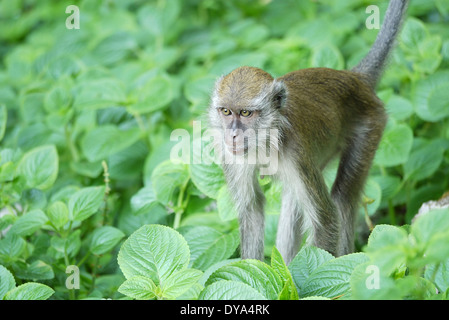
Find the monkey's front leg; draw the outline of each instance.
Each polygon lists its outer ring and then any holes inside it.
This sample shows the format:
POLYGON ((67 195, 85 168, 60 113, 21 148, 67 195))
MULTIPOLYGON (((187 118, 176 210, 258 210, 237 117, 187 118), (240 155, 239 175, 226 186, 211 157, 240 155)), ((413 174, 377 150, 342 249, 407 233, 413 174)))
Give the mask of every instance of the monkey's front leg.
POLYGON ((253 259, 264 260, 264 208, 265 198, 258 182, 257 176, 254 168, 236 164, 224 166, 224 169, 229 191, 236 207, 238 214, 240 234, 240 247, 242 259, 253 259))

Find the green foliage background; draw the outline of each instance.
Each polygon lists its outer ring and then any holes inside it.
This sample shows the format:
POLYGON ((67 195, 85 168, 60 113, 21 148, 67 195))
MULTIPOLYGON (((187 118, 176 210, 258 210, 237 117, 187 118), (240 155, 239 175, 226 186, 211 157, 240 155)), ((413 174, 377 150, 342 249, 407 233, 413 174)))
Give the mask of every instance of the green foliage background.
MULTIPOLYGON (((360 210, 357 249, 364 252, 335 259, 321 250, 304 248, 287 268, 274 247, 281 188, 266 178, 261 181, 267 198, 266 255, 268 264, 254 261, 238 261, 237 223, 220 168, 215 165, 174 163, 167 161, 177 140, 170 141, 171 131, 182 128, 192 133, 192 121, 203 119, 215 78, 241 65, 259 66, 276 76, 304 67, 351 68, 367 53, 378 32, 365 28, 366 7, 372 3, 364 0, 282 1, 215 1, 209 0, 97 1, 4 0, 0 2, 0 270, 0 299, 82 299, 86 298, 191 299, 293 299, 319 296, 323 298, 446 298, 449 281, 449 256, 448 211, 437 212, 409 227, 422 202, 439 198, 449 187, 449 4, 445 0, 412 0, 402 34, 378 90, 390 117, 365 190, 365 207, 360 210), (379 266, 382 291, 366 290, 366 266, 379 266), (80 29, 66 29, 66 6, 77 5, 80 10, 80 29), (68 290, 66 268, 71 264, 80 267, 80 290, 68 290), (156 256, 155 263, 138 267, 139 256, 147 261, 156 256), (367 219, 377 226, 369 237, 367 219)), ((333 163, 325 174, 331 184, 336 167, 333 163)), ((377 1, 382 17, 389 1, 377 1)))

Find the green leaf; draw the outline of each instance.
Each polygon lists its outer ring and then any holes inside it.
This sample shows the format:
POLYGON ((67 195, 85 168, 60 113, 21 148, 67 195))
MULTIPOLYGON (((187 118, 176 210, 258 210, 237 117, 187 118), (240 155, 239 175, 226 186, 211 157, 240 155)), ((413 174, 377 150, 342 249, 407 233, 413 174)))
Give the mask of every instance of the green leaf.
POLYGON ((315 296, 324 296, 330 298, 335 298, 347 294, 350 289, 350 277, 355 267, 360 264, 368 261, 368 256, 362 253, 355 253, 336 258, 325 263, 312 272, 299 293, 300 297, 315 296))
MULTIPOLYGON (((449 289, 449 258, 444 261, 440 262, 441 263, 427 265, 425 270, 424 277, 428 280, 434 282, 440 292, 444 292, 449 289)), ((0 296, 1 299, 1 293, 0 296)))
POLYGON ((54 145, 48 145, 35 148, 25 154, 19 163, 17 169, 18 173, 23 176, 26 182, 26 186, 29 188, 34 188, 44 190, 50 188, 54 183, 57 177, 58 171, 58 154, 54 145))
POLYGON ((152 280, 146 277, 142 276, 134 276, 124 281, 118 289, 119 292, 129 297, 139 300, 151 300, 156 298, 156 286, 152 280))
POLYGON ((299 292, 301 292, 302 288, 305 284, 310 275, 320 266, 328 261, 335 259, 331 254, 324 250, 316 247, 308 246, 304 246, 290 263, 288 267, 292 275, 292 277, 299 292))
POLYGON ((67 238, 61 238, 57 236, 51 237, 50 242, 50 247, 48 250, 49 254, 56 259, 60 259, 66 256, 73 257, 78 253, 81 246, 81 237, 80 239, 81 230, 78 229, 70 234, 67 238))
POLYGON ((47 93, 45 97, 44 103, 44 107, 48 113, 54 112, 55 113, 70 107, 72 101, 72 97, 69 90, 61 86, 56 86, 47 93))
POLYGON ((413 132, 411 128, 405 124, 399 124, 395 125, 389 124, 384 133, 375 157, 374 163, 380 166, 395 166, 406 162, 412 147, 413 139, 413 132))
POLYGON ((163 298, 170 299, 175 299, 183 294, 188 291, 191 287, 197 283, 201 277, 203 273, 201 271, 189 268, 189 269, 178 270, 169 276, 166 280, 161 283, 161 289, 163 298))
POLYGON ((221 167, 214 163, 208 164, 202 162, 199 153, 197 156, 197 152, 193 152, 193 162, 190 166, 190 172, 193 182, 197 187, 200 191, 209 197, 216 199, 222 187, 225 183, 223 172, 221 167))
POLYGON ((190 263, 193 268, 199 269, 204 271, 205 270, 214 264, 230 257, 236 250, 239 244, 239 237, 238 230, 234 230, 233 232, 226 234, 220 232, 212 228, 204 226, 199 226, 191 229, 184 236, 190 248, 191 254, 191 259, 190 263))
POLYGON ((255 289, 267 299, 273 300, 277 299, 283 288, 282 280, 275 270, 268 265, 258 260, 247 259, 231 263, 224 266, 212 273, 206 283, 208 285, 221 280, 226 280, 239 281, 250 286, 255 289))
POLYGON ((284 287, 279 296, 279 300, 298 300, 298 293, 291 274, 280 253, 274 246, 273 248, 271 258, 271 265, 274 270, 278 273, 284 283, 284 287))
POLYGON ((15 234, 11 232, 11 233, 8 232, 7 236, 0 240, 0 262, 10 263, 16 260, 24 251, 26 247, 26 241, 22 238, 15 234))
POLYGON ((48 220, 46 216, 43 211, 37 209, 28 212, 15 221, 13 225, 10 230, 10 232, 14 233, 20 236, 27 236, 32 234, 36 231, 40 229, 48 220))
POLYGON ((126 130, 121 130, 117 127, 112 125, 105 125, 86 132, 88 133, 81 139, 81 149, 86 158, 91 162, 107 159, 109 156, 127 148, 139 140, 140 136, 140 130, 136 128, 126 130))
POLYGON ((46 263, 40 260, 37 260, 30 264, 22 263, 16 263, 13 267, 16 277, 21 279, 32 280, 36 281, 37 280, 48 280, 54 278, 54 273, 52 267, 46 263))
POLYGON ((344 69, 344 60, 342 55, 338 49, 335 46, 326 44, 327 45, 322 45, 313 49, 311 60, 311 67, 325 67, 335 69, 344 69))
POLYGON ((82 221, 88 218, 97 212, 99 208, 103 201, 104 197, 105 187, 101 186, 95 187, 87 187, 82 189, 78 191, 70 197, 68 204, 69 214, 70 220, 77 221, 82 221))
POLYGON ((15 288, 16 283, 14 278, 10 271, 4 267, 5 266, 0 265, 0 300, 2 300, 6 293, 14 288, 15 288))
POLYGON ((416 239, 417 243, 424 247, 425 251, 425 257, 427 261, 435 262, 444 261, 449 257, 449 249, 447 245, 449 238, 449 208, 443 209, 433 210, 420 217, 412 224, 411 235, 416 239))
POLYGON ((356 266, 350 278, 351 294, 351 299, 364 300, 394 300, 401 299, 403 296, 402 290, 398 286, 394 279, 379 271, 379 267, 371 262, 367 262, 356 266))
POLYGON ((46 214, 51 223, 58 229, 64 226, 69 220, 69 211, 67 206, 64 202, 60 201, 56 201, 49 206, 46 211, 46 214))
POLYGON ((238 281, 226 280, 222 280, 215 282, 208 286, 200 293, 199 300, 265 300, 268 299, 258 291, 250 286, 244 283, 238 281))
POLYGON ((114 78, 104 79, 103 78, 97 79, 90 79, 88 73, 83 77, 84 81, 80 81, 78 85, 74 89, 74 94, 75 99, 73 104, 75 108, 82 109, 98 109, 122 103, 126 100, 126 96, 124 86, 120 81, 114 78))
POLYGON ((414 104, 417 115, 422 119, 426 121, 435 122, 440 121, 449 116, 449 71, 440 71, 425 78, 418 81, 414 92, 414 104))
POLYGON ((142 86, 138 88, 134 94, 137 96, 137 102, 133 104, 128 107, 128 111, 131 113, 143 114, 157 111, 162 109, 170 104, 174 97, 174 87, 173 82, 170 77, 166 76, 157 76, 152 78, 146 83, 142 86))
POLYGON ((155 207, 160 205, 155 196, 152 185, 151 184, 141 189, 135 194, 131 198, 131 206, 133 213, 137 215, 150 211, 155 207))
POLYGON ((397 95, 393 95, 388 101, 385 107, 389 116, 393 116, 396 120, 404 120, 408 118, 414 113, 414 109, 412 103, 407 99, 403 97, 397 95))
POLYGON ((121 270, 127 279, 136 276, 142 276, 149 277, 157 285, 162 283, 176 271, 186 268, 189 262, 190 256, 189 248, 184 238, 176 231, 168 227, 160 225, 144 225, 136 231, 125 241, 120 250, 118 256, 118 262, 121 270))
POLYGON ((406 262, 406 253, 408 249, 408 235, 403 229, 389 225, 377 225, 370 234, 366 251, 372 262, 372 264, 378 267, 382 275, 389 276, 394 271, 406 262))
POLYGON ((430 143, 426 143, 418 148, 414 149, 410 154, 408 161, 404 165, 404 180, 410 179, 411 180, 418 181, 424 179, 433 175, 440 166, 443 160, 444 151, 445 151, 443 147, 438 146, 438 144, 430 143))
POLYGON ((0 142, 3 138, 5 133, 7 120, 7 107, 6 109, 5 105, 0 105, 0 142))
POLYGON ((154 170, 152 174, 152 182, 153 190, 157 200, 166 206, 171 200, 173 203, 174 199, 175 191, 184 185, 190 178, 188 169, 187 165, 180 163, 174 163, 168 160, 159 164, 154 170))
POLYGON ((6 294, 4 298, 6 300, 45 300, 49 298, 54 292, 54 290, 47 286, 39 283, 34 283, 30 282, 21 285, 13 289, 6 294))
POLYGON ((94 230, 92 234, 92 238, 89 250, 96 255, 100 255, 105 253, 113 249, 114 247, 125 235, 122 231, 118 229, 111 226, 104 226, 94 230))
POLYGON ((228 189, 229 188, 225 185, 220 188, 220 189, 217 195, 217 207, 220 218, 224 221, 227 221, 232 220, 237 218, 238 214, 236 210, 233 202, 229 193, 228 189))

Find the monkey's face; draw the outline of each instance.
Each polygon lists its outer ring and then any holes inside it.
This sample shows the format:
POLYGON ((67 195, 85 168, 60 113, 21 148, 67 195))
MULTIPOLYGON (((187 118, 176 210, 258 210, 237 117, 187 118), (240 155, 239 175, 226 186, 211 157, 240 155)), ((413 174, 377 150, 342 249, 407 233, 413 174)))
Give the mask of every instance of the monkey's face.
POLYGON ((237 155, 242 155, 247 153, 249 148, 257 146, 256 139, 256 132, 254 129, 256 126, 257 119, 260 111, 254 110, 231 108, 218 108, 217 110, 223 124, 224 134, 224 143, 228 151, 237 155))
POLYGON ((278 129, 282 116, 279 111, 285 102, 286 96, 286 89, 284 83, 277 81, 270 75, 261 69, 250 67, 241 67, 222 77, 216 83, 209 115, 210 123, 212 127, 219 129, 225 150, 236 155, 250 154, 254 151, 260 152, 259 148, 266 148, 268 135, 267 130, 278 129))

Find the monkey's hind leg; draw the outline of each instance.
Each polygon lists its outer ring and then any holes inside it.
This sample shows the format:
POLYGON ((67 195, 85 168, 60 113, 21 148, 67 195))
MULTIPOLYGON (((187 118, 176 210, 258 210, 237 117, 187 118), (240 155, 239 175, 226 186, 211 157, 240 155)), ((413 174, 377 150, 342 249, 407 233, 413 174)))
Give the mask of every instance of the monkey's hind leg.
POLYGON ((301 209, 298 202, 298 197, 294 190, 288 186, 283 188, 281 212, 279 219, 276 240, 276 247, 279 251, 284 259, 285 263, 288 265, 298 252, 301 242, 302 237, 301 226, 302 223, 301 218, 301 209))
POLYGON ((383 110, 379 109, 380 117, 378 117, 379 121, 362 123, 358 125, 342 153, 336 179, 332 188, 331 195, 340 216, 341 226, 338 255, 344 255, 354 252, 355 224, 361 197, 364 187, 374 156, 382 135, 386 119, 383 110))

